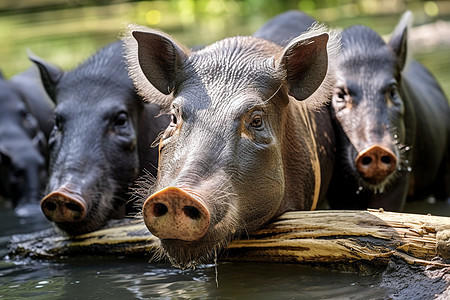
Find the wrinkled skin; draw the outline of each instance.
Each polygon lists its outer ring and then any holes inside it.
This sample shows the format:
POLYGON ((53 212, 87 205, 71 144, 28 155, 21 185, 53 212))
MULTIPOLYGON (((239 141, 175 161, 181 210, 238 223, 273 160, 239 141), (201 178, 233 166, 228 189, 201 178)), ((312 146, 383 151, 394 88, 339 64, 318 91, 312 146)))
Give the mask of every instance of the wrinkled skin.
POLYGON ((134 28, 127 40, 127 53, 131 76, 140 93, 149 99, 162 99, 154 94, 167 96, 156 103, 170 111, 171 121, 160 142, 160 160, 158 178, 143 206, 143 218, 150 231, 160 239, 163 252, 175 266, 184 268, 209 260, 233 238, 255 230, 270 220, 289 210, 313 210, 324 195, 330 179, 333 162, 332 127, 327 114, 315 113, 307 107, 323 105, 332 87, 327 63, 335 57, 336 40, 318 29, 296 39, 284 49, 266 40, 253 37, 228 38, 196 52, 191 52, 165 34, 141 28, 134 28))
POLYGON ((362 26, 351 27, 342 31, 342 53, 340 57, 336 84, 330 108, 333 115, 336 134, 337 155, 335 171, 328 195, 331 208, 348 209, 382 208, 397 211, 402 209, 407 198, 422 198, 433 194, 437 197, 445 199, 448 195, 449 179, 448 171, 450 116, 447 99, 436 81, 428 71, 417 62, 407 63, 407 37, 410 14, 406 13, 395 29, 389 41, 385 43, 379 35, 369 28, 362 26))
POLYGON ((158 150, 150 147, 157 134, 167 126, 167 119, 155 117, 159 112, 159 108, 152 104, 144 104, 135 92, 123 61, 122 42, 117 42, 107 46, 73 70, 66 72, 54 67, 37 57, 30 57, 39 67, 47 91, 56 104, 55 113, 55 124, 49 140, 50 154, 50 176, 46 191, 47 195, 42 200, 41 207, 46 217, 69 235, 83 234, 100 228, 111 218, 123 218, 132 204, 126 205, 129 195, 129 188, 144 168, 156 176, 158 150))
POLYGON ((0 77, 0 195, 12 200, 16 213, 20 216, 26 216, 34 214, 39 211, 40 199, 44 189, 47 175, 48 156, 47 141, 52 125, 53 104, 42 87, 38 70, 34 66, 26 71, 15 76, 8 81, 0 77))

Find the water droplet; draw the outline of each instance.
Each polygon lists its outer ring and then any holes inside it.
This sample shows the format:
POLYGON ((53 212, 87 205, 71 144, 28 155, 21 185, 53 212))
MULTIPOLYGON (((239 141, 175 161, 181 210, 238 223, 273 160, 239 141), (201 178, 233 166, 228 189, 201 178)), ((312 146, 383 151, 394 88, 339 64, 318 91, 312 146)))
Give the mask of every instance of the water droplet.
POLYGON ((409 160, 405 160, 405 163, 408 164, 409 164, 409 160))
POLYGON ((395 138, 393 139, 397 139, 398 137, 398 135, 396 133, 393 137, 395 138))
POLYGON ((399 171, 403 170, 402 169, 400 166, 396 169, 399 171))
POLYGON ((359 191, 362 191, 363 189, 362 185, 361 187, 360 185, 358 188, 359 191))
POLYGON ((41 288, 45 286, 42 285, 39 285, 35 286, 35 288, 41 288))
POLYGON ((356 195, 359 195, 360 193, 360 191, 358 189, 356 192, 356 195))
POLYGON ((405 151, 409 151, 410 149, 409 145, 408 147, 407 145, 405 148, 405 151))
POLYGON ((49 283, 49 281, 41 281, 37 283, 40 285, 45 284, 47 284, 49 283))
POLYGON ((409 165, 407 168, 408 173, 409 172, 413 171, 412 170, 412 169, 409 165))
POLYGON ((381 186, 379 189, 379 193, 382 194, 384 191, 384 186, 381 186))

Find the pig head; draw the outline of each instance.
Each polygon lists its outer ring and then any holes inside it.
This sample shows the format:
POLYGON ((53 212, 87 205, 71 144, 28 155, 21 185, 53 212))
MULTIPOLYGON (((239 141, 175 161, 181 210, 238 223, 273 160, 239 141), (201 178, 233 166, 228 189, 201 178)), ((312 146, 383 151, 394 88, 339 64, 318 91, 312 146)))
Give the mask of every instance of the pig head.
MULTIPOLYGON (((171 120, 159 143, 160 157, 157 180, 144 203, 142 213, 145 224, 153 234, 160 238, 163 253, 177 266, 184 268, 208 261, 233 238, 255 230, 270 220, 289 210, 313 210, 322 196, 329 181, 320 179, 324 160, 331 160, 333 156, 319 156, 318 150, 322 145, 317 143, 316 136, 320 130, 313 110, 327 101, 333 83, 330 62, 336 55, 338 40, 321 27, 317 27, 297 38, 284 48, 265 40, 253 37, 237 37, 225 39, 196 52, 192 52, 163 33, 140 27, 132 27, 126 40, 127 56, 130 74, 140 94, 170 114, 171 120)), ((326 144, 326 150, 332 152, 332 145, 326 144)))

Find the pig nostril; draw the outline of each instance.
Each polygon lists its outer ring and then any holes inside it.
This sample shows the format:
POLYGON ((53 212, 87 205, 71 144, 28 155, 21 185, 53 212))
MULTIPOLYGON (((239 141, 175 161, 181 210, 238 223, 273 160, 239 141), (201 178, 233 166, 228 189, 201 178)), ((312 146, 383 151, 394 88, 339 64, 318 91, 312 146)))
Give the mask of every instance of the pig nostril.
POLYGON ((56 210, 57 206, 55 203, 51 202, 46 202, 45 204, 45 208, 50 211, 52 211, 56 210))
POLYGON ((382 156, 381 159, 382 162, 386 164, 390 164, 391 162, 391 158, 388 156, 382 156))
POLYGON ((82 207, 76 204, 72 203, 66 203, 65 205, 67 209, 72 210, 70 211, 80 212, 82 211, 82 207))
POLYGON ((364 165, 368 165, 371 164, 372 160, 372 158, 367 156, 366 158, 365 156, 362 160, 362 164, 364 165))
POLYGON ((194 220, 200 219, 201 215, 199 210, 196 208, 192 206, 184 206, 183 209, 184 214, 190 218, 194 220))
POLYGON ((153 207, 153 215, 156 217, 160 217, 164 215, 168 212, 168 210, 167 206, 161 203, 156 203, 153 207))

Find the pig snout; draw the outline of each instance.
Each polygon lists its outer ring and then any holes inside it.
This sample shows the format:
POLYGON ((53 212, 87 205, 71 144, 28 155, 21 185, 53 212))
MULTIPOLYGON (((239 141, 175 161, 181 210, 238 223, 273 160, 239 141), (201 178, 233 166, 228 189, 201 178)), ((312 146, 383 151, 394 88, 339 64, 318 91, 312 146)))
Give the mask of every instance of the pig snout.
POLYGON ((161 239, 176 239, 184 241, 195 241, 203 237, 209 228, 210 222, 210 214, 203 202, 198 196, 175 187, 168 187, 153 194, 146 200, 143 206, 143 217, 146 225, 150 232, 161 239))
POLYGON ((356 158, 355 163, 357 170, 364 179, 373 184, 378 184, 382 182, 395 170, 396 166, 397 159, 394 153, 390 150, 386 148, 381 146, 375 145, 364 150, 360 152, 356 158))
POLYGON ((46 196, 42 199, 41 204, 41 208, 44 214, 50 221, 57 222, 79 222, 84 220, 87 214, 86 202, 80 195, 63 188, 59 188, 46 196))

